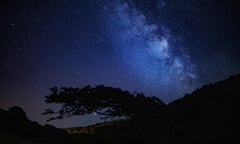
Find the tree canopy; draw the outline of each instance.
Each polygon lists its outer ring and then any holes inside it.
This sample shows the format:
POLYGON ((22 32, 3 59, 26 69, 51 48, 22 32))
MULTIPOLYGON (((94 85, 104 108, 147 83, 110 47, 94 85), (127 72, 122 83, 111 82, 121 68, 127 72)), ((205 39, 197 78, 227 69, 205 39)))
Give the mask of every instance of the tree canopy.
POLYGON ((163 101, 156 97, 147 97, 142 93, 136 93, 138 92, 131 93, 127 91, 122 90, 118 88, 115 88, 102 85, 98 85, 93 87, 88 85, 82 88, 62 87, 60 88, 54 87, 50 89, 51 93, 45 97, 45 102, 49 104, 58 104, 60 105, 59 109, 55 110, 49 108, 45 110, 44 115, 49 115, 53 116, 48 120, 62 119, 68 117, 79 115, 84 115, 94 113, 96 113, 102 116, 102 118, 119 117, 143 117, 152 116, 161 112, 162 108, 166 106, 163 101))

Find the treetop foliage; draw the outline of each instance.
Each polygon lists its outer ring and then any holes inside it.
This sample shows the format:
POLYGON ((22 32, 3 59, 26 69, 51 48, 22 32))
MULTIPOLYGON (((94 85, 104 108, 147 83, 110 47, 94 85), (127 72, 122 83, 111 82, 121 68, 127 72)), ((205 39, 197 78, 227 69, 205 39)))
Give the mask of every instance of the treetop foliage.
POLYGON ((134 117, 153 116, 160 112, 165 105, 164 102, 156 97, 147 97, 142 93, 136 93, 138 92, 131 93, 127 91, 122 90, 118 88, 115 88, 102 85, 97 85, 93 87, 89 85, 82 88, 62 87, 60 88, 54 87, 50 89, 51 93, 45 97, 45 102, 49 104, 58 104, 61 106, 59 110, 54 110, 50 108, 45 110, 44 114, 51 115, 55 115, 48 120, 62 119, 68 117, 79 115, 84 115, 94 113, 104 116, 101 118, 120 117, 134 117))

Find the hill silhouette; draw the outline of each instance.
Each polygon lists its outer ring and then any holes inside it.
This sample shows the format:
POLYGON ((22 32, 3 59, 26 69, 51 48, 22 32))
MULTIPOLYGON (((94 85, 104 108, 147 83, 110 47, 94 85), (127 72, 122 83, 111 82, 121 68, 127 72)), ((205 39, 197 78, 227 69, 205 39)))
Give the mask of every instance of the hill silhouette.
POLYGON ((174 101, 167 106, 168 110, 169 134, 169 141, 172 143, 183 143, 188 144, 192 143, 196 144, 205 143, 232 143, 232 124, 234 108, 233 107, 233 102, 236 100, 240 93, 239 91, 240 85, 240 75, 236 75, 229 78, 229 79, 212 84, 207 85, 195 91, 191 94, 186 95, 182 98, 174 101))
MULTIPOLYGON (((29 120, 22 109, 18 107, 11 108, 7 111, 0 109, 0 134, 3 135, 0 139, 0 143, 12 143, 5 140, 8 138, 15 138, 24 143, 36 143, 40 139, 49 139, 46 141, 55 140, 50 143, 79 143, 94 144, 101 143, 110 144, 134 143, 143 144, 147 143, 152 144, 177 144, 228 143, 232 143, 233 139, 232 126, 233 114, 234 110, 233 103, 239 95, 240 81, 240 75, 238 75, 229 77, 228 79, 204 86, 202 88, 198 89, 191 94, 188 94, 183 97, 168 104, 163 111, 165 111, 164 116, 138 119, 132 119, 100 124, 94 126, 90 126, 82 128, 75 128, 67 129, 71 132, 75 130, 75 133, 83 129, 94 129, 89 133, 79 132, 79 134, 67 134, 67 132, 49 125, 43 126, 29 120)), ((48 142, 39 142, 43 144, 48 142)))
POLYGON ((32 121, 27 118, 25 113, 21 107, 15 106, 7 110, 0 109, 0 144, 65 144, 69 143, 74 144, 84 143, 88 144, 92 144, 93 139, 92 136, 84 135, 69 135, 66 131, 62 129, 56 128, 54 126, 48 125, 43 126, 37 123, 32 121))

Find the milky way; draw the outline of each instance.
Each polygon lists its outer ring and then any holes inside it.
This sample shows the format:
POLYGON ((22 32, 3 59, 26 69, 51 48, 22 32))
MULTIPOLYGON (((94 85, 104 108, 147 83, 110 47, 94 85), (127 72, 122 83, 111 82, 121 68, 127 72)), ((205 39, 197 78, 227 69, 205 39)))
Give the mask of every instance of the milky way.
POLYGON ((171 35, 171 30, 166 26, 160 23, 155 24, 148 22, 148 18, 142 13, 134 7, 130 7, 127 2, 115 2, 105 7, 107 27, 111 28, 109 33, 112 38, 114 49, 115 58, 118 59, 120 64, 125 65, 125 67, 132 76, 138 79, 138 81, 147 87, 152 87, 152 91, 158 91, 165 100, 169 100, 166 95, 180 95, 191 91, 196 85, 194 81, 197 78, 194 65, 191 61, 189 56, 183 46, 179 47, 174 45, 178 42, 175 36, 171 35), (173 53, 174 49, 178 51, 177 53, 173 53), (174 93, 172 93, 172 89, 174 89, 174 93))

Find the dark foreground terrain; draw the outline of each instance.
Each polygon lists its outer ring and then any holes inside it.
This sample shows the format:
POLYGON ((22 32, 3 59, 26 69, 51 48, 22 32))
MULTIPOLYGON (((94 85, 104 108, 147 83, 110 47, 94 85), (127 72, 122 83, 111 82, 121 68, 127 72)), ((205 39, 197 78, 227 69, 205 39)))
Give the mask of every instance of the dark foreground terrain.
POLYGON ((18 107, 12 107, 8 111, 0 109, 0 144, 70 144, 68 143, 75 144, 102 144, 131 144, 135 143, 140 144, 180 144, 227 143, 232 143, 233 139, 232 126, 233 115, 235 110, 233 103, 240 94, 240 75, 236 76, 233 76, 226 80, 204 86, 190 94, 185 95, 183 98, 176 100, 168 104, 162 111, 160 116, 154 116, 135 119, 128 119, 115 121, 82 128, 70 128, 65 130, 59 129, 49 125, 42 126, 35 122, 30 121, 26 116, 24 111, 18 107))

